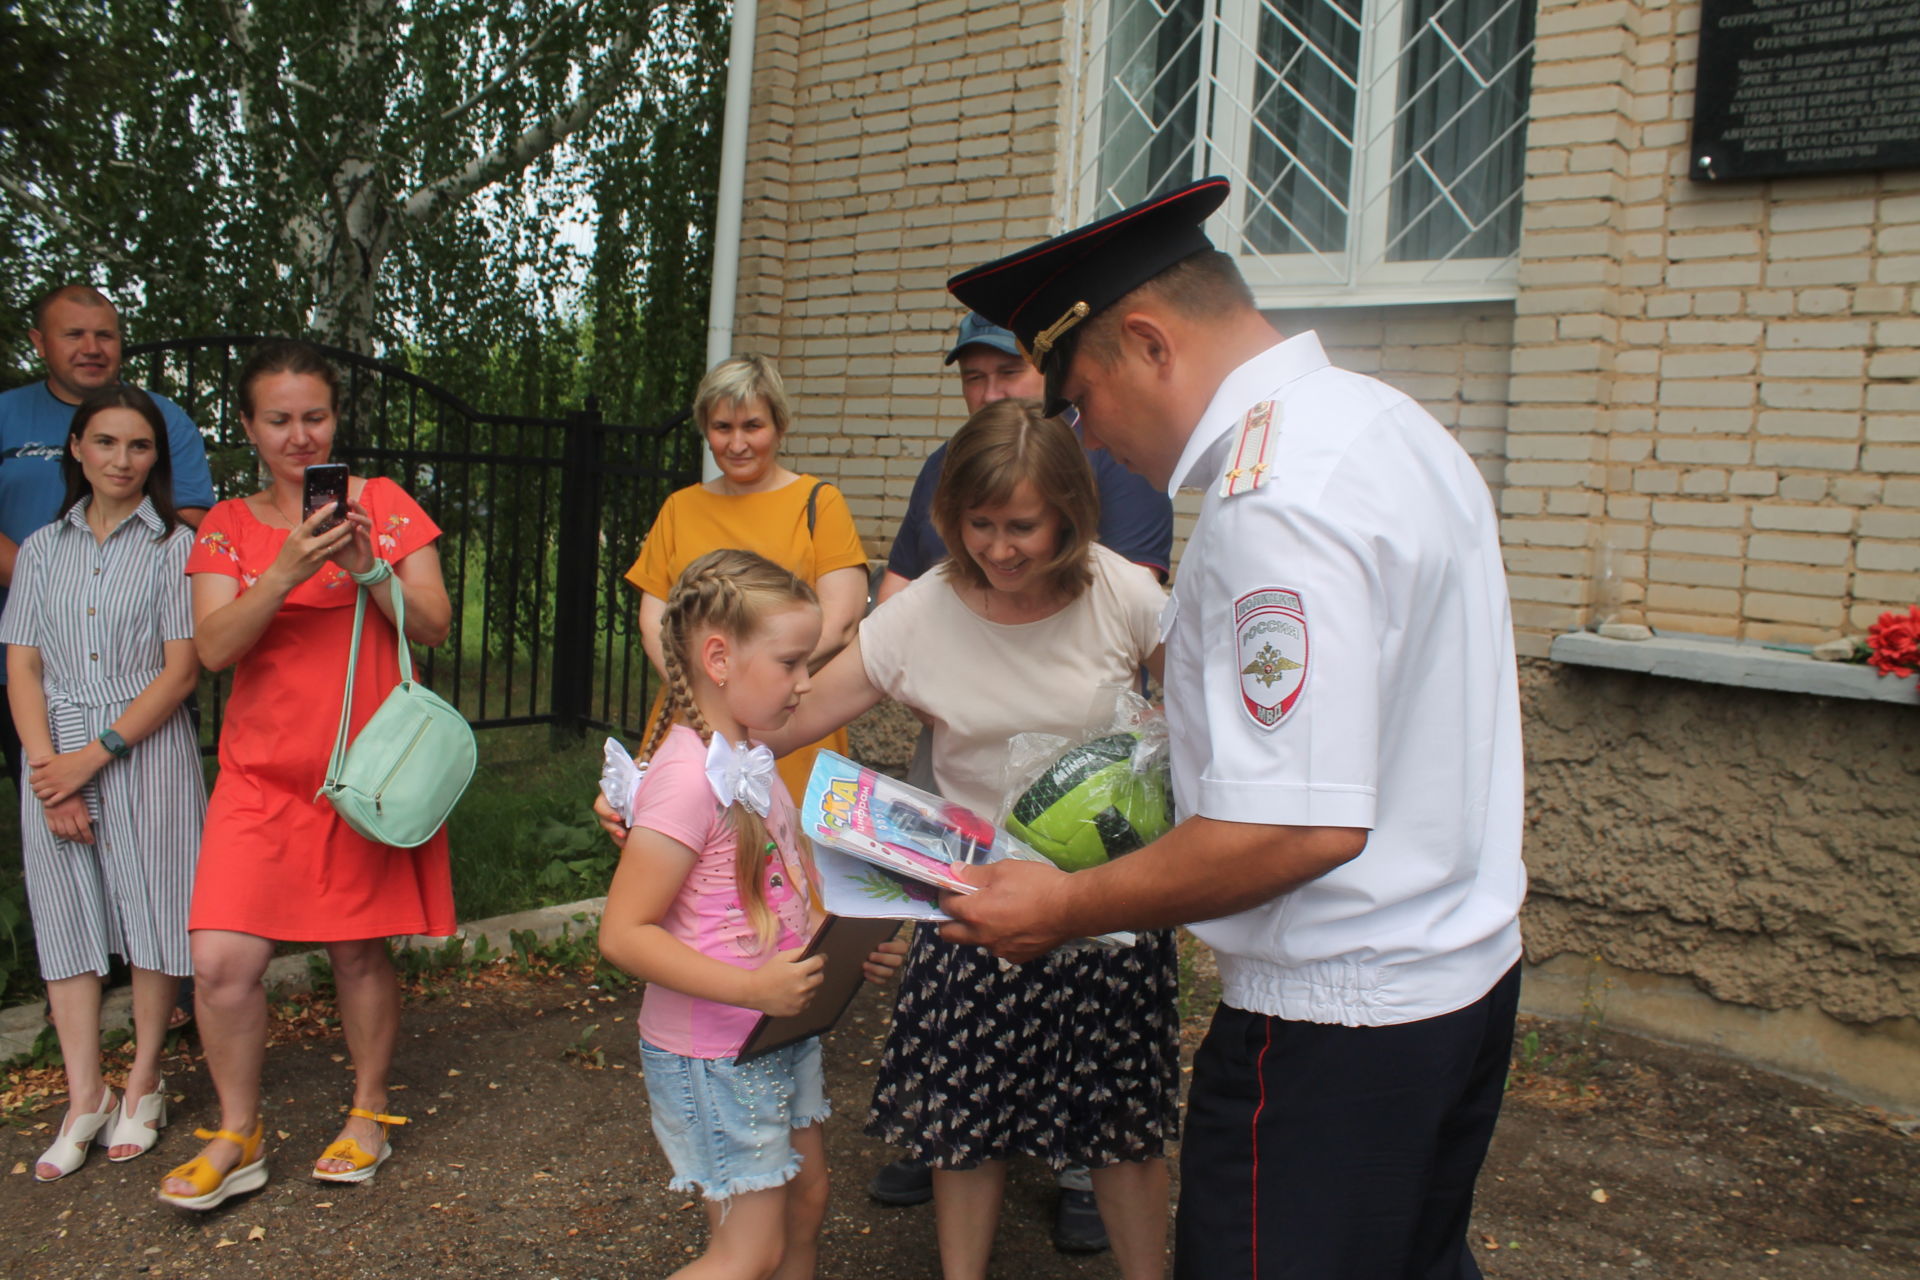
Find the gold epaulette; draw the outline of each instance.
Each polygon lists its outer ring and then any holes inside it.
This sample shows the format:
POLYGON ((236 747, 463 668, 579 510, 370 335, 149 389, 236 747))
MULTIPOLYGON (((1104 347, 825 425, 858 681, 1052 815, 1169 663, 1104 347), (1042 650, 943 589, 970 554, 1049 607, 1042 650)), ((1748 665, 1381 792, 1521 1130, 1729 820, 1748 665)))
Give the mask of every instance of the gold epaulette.
POLYGON ((1258 403, 1248 410, 1236 434, 1230 465, 1223 476, 1220 493, 1223 498, 1257 489, 1264 483, 1271 466, 1270 459, 1274 443, 1279 431, 1279 405, 1270 400, 1258 403))

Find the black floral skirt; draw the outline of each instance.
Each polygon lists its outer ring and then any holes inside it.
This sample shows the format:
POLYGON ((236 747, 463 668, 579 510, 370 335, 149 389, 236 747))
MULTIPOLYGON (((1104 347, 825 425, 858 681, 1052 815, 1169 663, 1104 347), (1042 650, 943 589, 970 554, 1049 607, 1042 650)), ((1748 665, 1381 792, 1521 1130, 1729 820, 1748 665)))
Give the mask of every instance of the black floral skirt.
POLYGON ((1017 1154, 1039 1157, 1056 1170, 1074 1165, 1097 1167, 1160 1156, 1178 1131, 1179 1074, 1178 958, 1172 931, 1143 932, 1131 949, 1061 951, 1021 966, 1006 966, 982 949, 943 942, 931 926, 919 927, 904 970, 890 1032, 880 1066, 866 1132, 938 1168, 960 1169, 1017 1154))

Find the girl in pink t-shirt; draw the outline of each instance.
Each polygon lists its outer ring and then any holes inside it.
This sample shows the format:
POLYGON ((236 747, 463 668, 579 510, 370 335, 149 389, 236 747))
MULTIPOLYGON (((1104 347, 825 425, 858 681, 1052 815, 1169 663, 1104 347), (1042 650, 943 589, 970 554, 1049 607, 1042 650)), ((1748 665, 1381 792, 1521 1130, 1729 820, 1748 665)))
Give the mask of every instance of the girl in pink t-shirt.
MULTIPOLYGON (((821 634, 821 611, 811 588, 791 573, 750 552, 717 550, 691 563, 668 596, 660 635, 667 687, 665 709, 641 753, 642 773, 629 798, 628 831, 600 925, 600 950, 613 965, 648 982, 638 1023, 654 1131, 674 1171, 673 1189, 699 1189, 707 1200, 709 1251, 676 1276, 810 1279, 828 1192, 821 1122, 828 1114, 817 1039, 809 1039, 740 1064, 734 1059, 760 1014, 790 1015, 803 1010, 820 984, 824 958, 800 959, 815 921, 810 860, 797 832, 793 803, 774 770, 772 754, 747 736, 785 725, 808 688, 808 662, 821 634)), ((905 949, 893 942, 869 959, 868 976, 884 977, 905 949)))

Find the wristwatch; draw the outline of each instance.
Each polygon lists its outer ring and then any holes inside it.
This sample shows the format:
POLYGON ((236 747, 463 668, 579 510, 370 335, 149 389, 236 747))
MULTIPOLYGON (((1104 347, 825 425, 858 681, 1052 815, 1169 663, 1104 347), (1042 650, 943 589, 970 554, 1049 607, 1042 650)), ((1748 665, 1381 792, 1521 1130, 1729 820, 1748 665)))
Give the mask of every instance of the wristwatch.
POLYGON ((99 735, 97 742, 112 756, 117 759, 125 759, 130 753, 130 747, 122 735, 110 728, 99 735))

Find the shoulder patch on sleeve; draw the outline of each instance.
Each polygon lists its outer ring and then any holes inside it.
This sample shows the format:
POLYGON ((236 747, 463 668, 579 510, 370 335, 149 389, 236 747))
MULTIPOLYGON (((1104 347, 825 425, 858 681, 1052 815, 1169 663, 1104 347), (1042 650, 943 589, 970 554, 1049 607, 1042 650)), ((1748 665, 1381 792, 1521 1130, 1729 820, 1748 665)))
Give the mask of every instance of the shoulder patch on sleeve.
POLYGON ((1242 707, 1254 724, 1266 730, 1279 726, 1296 707, 1304 691, 1309 661, 1308 625, 1303 601, 1297 591, 1276 586, 1257 589, 1239 597, 1234 603, 1234 625, 1242 707))

